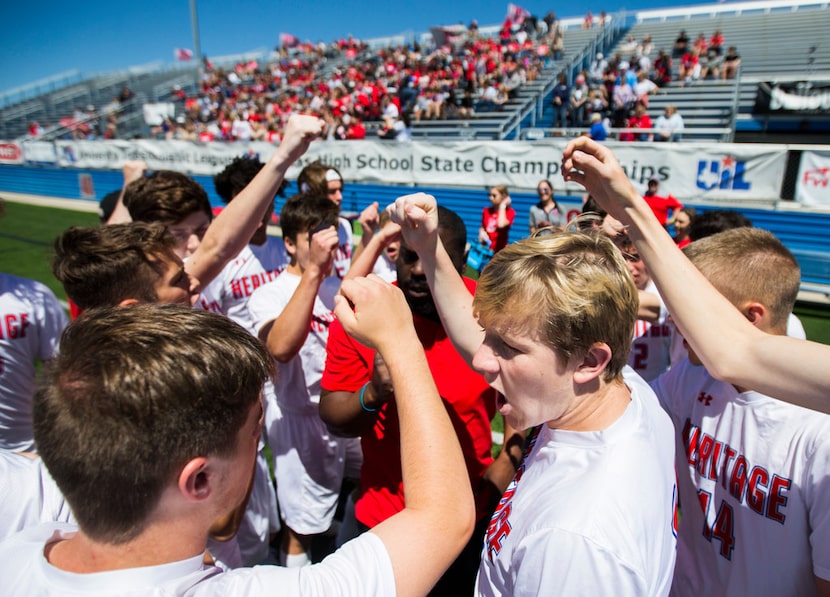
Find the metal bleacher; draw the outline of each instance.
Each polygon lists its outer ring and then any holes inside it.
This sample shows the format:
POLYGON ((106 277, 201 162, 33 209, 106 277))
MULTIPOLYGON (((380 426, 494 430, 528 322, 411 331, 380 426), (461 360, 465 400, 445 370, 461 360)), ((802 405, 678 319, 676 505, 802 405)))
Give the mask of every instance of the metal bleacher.
POLYGON ((664 88, 651 100, 648 112, 653 119, 660 115, 667 104, 675 104, 683 117, 686 128, 694 135, 691 139, 728 141, 733 139, 735 129, 757 128, 750 124, 754 119, 752 112, 758 83, 764 81, 830 81, 830 12, 826 2, 751 2, 729 5, 718 4, 707 7, 647 11, 636 14, 636 24, 627 32, 638 40, 650 33, 654 44, 653 58, 661 48, 670 53, 675 39, 682 29, 692 41, 701 32, 708 38, 718 29, 724 36, 724 49, 734 45, 741 57, 740 77, 734 81, 696 81, 688 86, 676 81, 664 88))

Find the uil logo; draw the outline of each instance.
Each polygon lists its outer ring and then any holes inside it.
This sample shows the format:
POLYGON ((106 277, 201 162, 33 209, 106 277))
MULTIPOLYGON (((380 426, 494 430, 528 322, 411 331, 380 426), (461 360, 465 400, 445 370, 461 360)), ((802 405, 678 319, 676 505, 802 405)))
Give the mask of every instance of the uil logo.
POLYGON ((745 162, 735 160, 729 155, 720 160, 699 160, 698 165, 698 170, 696 182, 698 188, 708 191, 716 188, 724 190, 749 190, 751 185, 744 180, 745 168, 745 162))

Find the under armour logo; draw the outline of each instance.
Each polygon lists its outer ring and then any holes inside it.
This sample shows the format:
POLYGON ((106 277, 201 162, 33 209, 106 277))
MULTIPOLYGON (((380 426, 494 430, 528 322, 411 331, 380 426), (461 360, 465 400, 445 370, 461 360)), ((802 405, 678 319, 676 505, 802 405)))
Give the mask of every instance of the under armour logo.
POLYGON ((711 395, 705 393, 702 390, 697 398, 698 401, 705 404, 705 406, 709 406, 712 400, 713 399, 711 395))

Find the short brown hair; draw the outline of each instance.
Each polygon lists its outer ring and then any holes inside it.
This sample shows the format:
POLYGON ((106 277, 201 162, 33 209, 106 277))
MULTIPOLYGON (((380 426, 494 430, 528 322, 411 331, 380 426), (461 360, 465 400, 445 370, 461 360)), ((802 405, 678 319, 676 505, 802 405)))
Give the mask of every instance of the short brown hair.
POLYGON ((209 220, 212 219, 212 209, 206 192, 196 181, 182 173, 165 170, 161 170, 133 181, 124 189, 123 204, 128 210, 133 221, 152 222, 159 222, 167 226, 177 224, 192 214, 200 211, 206 214, 209 220))
POLYGON ((610 240, 599 234, 587 234, 568 230, 541 237, 529 238, 510 245, 495 255, 483 271, 478 283, 474 304, 478 319, 488 325, 502 326, 545 342, 567 362, 584 357, 595 343, 601 342, 610 346, 612 357, 603 374, 603 380, 612 381, 618 379, 627 361, 637 315, 638 297, 633 281, 620 253, 610 240))
POLYGON ((68 502, 82 530, 96 541, 116 544, 128 541, 143 531, 163 492, 189 460, 201 456, 225 456, 233 453, 238 432, 260 394, 262 384, 272 373, 272 362, 258 340, 228 318, 205 311, 174 305, 138 305, 89 311, 67 327, 61 339, 61 348, 34 400, 34 434, 38 452, 68 502))
POLYGON ((791 252, 770 232, 756 228, 741 227, 728 230, 694 241, 684 249, 685 254, 721 294, 737 307, 752 301, 760 302, 769 310, 771 327, 778 334, 786 334, 787 320, 794 306, 800 286, 800 267, 791 252))
POLYGON ((72 227, 63 232, 54 242, 55 253, 52 260, 52 270, 56 278, 61 282, 68 297, 81 309, 119 305, 124 299, 135 299, 141 302, 155 302, 157 298, 155 285, 163 272, 163 260, 176 260, 173 250, 175 240, 160 223, 147 223, 135 222, 98 227, 72 227))
POLYGON ((288 199, 281 210, 280 221, 283 237, 296 242, 298 233, 309 232, 320 224, 337 228, 338 224, 339 207, 327 198, 325 194, 321 194, 311 191, 295 195, 288 199))

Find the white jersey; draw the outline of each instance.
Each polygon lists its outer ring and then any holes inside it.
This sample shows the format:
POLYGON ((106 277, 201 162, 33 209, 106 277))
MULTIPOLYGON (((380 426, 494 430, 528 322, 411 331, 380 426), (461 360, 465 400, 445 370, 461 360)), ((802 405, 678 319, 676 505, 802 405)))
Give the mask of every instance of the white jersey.
POLYGON ((385 281, 391 283, 396 282, 397 278, 396 263, 389 258, 387 254, 383 251, 376 261, 372 272, 380 277, 385 281))
POLYGON ((682 508, 673 594, 682 595, 779 595, 806 596, 815 594, 814 575, 830 580, 830 416, 807 410, 750 391, 741 393, 730 384, 714 380, 702 366, 694 366, 686 359, 651 384, 676 426, 678 487, 682 508))
MULTIPOLYGON (((329 326, 334 319, 334 298, 339 290, 340 280, 334 276, 324 279, 319 288, 313 308, 308 335, 298 353, 286 363, 279 363, 275 386, 278 402, 282 411, 300 414, 316 414, 318 410, 321 379, 325 361, 329 326)), ((252 322, 257 333, 268 323, 278 317, 291 299, 301 280, 300 276, 285 271, 274 281, 257 289, 251 297, 248 305, 252 322)))
POLYGON ((31 526, 53 521, 62 522, 73 522, 72 514, 63 496, 40 458, 31 458, 12 452, 0 449, 0 540, 31 526))
POLYGON ((639 319, 635 323, 635 331, 628 363, 644 380, 650 381, 668 369, 670 362, 671 339, 672 327, 668 321, 668 311, 653 281, 650 281, 644 291, 657 296, 661 305, 658 320, 654 323, 639 319))
POLYGON ((91 597, 129 596, 133 597, 178 595, 191 597, 280 595, 286 597, 300 596, 321 597, 351 596, 358 597, 370 596, 385 597, 395 594, 395 581, 390 558, 382 541, 372 533, 366 533, 346 544, 319 564, 307 567, 291 569, 277 566, 262 566, 225 572, 213 567, 203 567, 201 554, 189 559, 157 566, 141 567, 98 573, 80 574, 63 571, 50 564, 44 556, 44 545, 73 536, 74 528, 70 525, 53 524, 34 527, 12 537, 0 544, 0 576, 5 597, 57 596, 72 595, 91 597))
POLYGON ((32 402, 35 389, 35 363, 37 359, 46 360, 52 358, 57 352, 61 332, 67 323, 67 317, 57 299, 49 288, 36 281, 0 272, 0 448, 15 451, 34 451, 32 420, 32 402))
POLYGON ((338 245, 333 262, 336 275, 341 279, 346 275, 351 265, 353 246, 353 235, 351 222, 347 219, 341 216, 338 223, 338 245))
POLYGON ((674 566, 676 547, 674 516, 676 491, 673 455, 673 428, 647 384, 626 366, 623 377, 631 390, 631 401, 622 416, 607 429, 593 433, 556 430, 542 425, 524 460, 500 502, 487 530, 477 584, 478 595, 531 596, 555 593, 561 595, 668 595, 674 566))
POLYGON ((225 315, 251 332, 256 336, 247 307, 247 301, 256 289, 274 280, 288 266, 289 260, 282 238, 269 236, 263 245, 248 245, 232 260, 227 264, 219 274, 203 291, 198 304, 204 309, 225 315))

